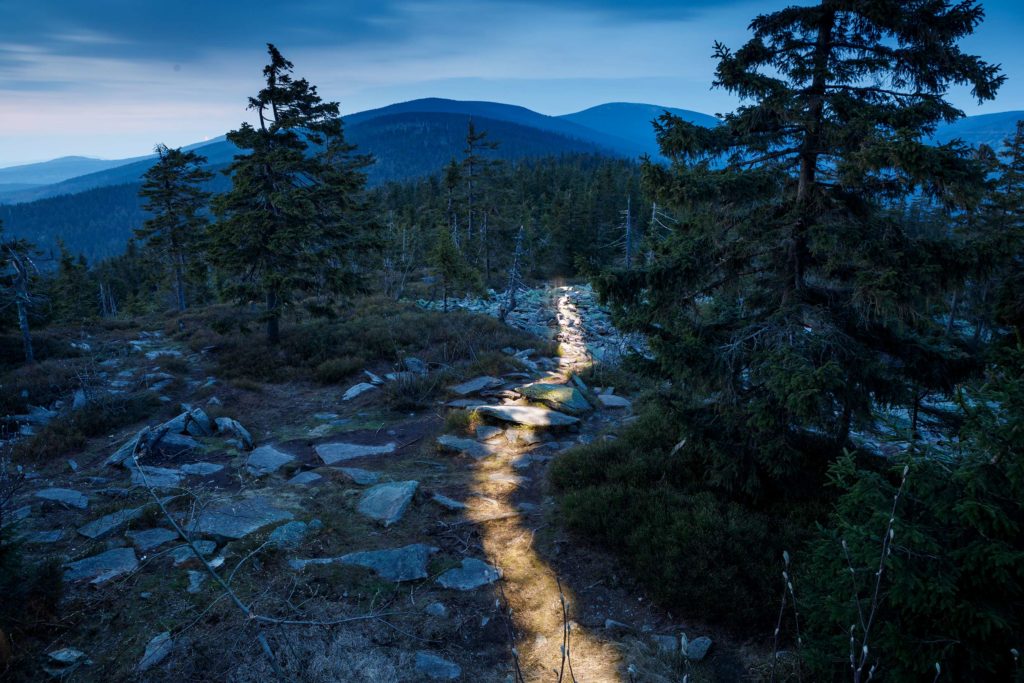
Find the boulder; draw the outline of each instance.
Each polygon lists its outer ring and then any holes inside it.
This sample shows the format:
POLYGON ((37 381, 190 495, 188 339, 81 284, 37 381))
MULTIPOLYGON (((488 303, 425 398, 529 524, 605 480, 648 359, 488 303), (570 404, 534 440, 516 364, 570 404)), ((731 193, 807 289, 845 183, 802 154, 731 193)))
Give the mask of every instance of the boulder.
POLYGON ((472 558, 467 558, 462 561, 461 567, 450 569, 440 575, 436 581, 445 588, 467 591, 475 589, 498 580, 501 576, 500 570, 478 559, 472 558))
POLYGON ((272 445, 264 445, 252 451, 246 461, 246 468, 248 472, 254 476, 262 476, 272 474, 285 465, 295 460, 295 456, 283 452, 278 450, 272 445))
POLYGON ((228 437, 236 439, 240 442, 245 450, 252 450, 254 446, 254 441, 249 431, 238 421, 227 417, 218 417, 216 421, 217 432, 228 437))
POLYGON ((460 678, 462 673, 461 668, 458 664, 450 661, 428 652, 420 651, 415 654, 415 667, 417 672, 432 680, 450 681, 460 678))
POLYGON ((135 570, 139 566, 134 550, 130 548, 116 548, 100 554, 77 561, 64 564, 64 579, 68 581, 93 580, 101 577, 106 580, 135 570))
POLYGON ((591 411, 592 407, 582 393, 575 387, 564 385, 539 383, 519 387, 516 392, 531 400, 539 402, 553 409, 574 415, 579 415, 591 411))
POLYGON ((482 415, 488 416, 503 421, 533 427, 566 427, 576 425, 580 422, 578 418, 559 412, 540 407, 507 405, 496 406, 488 405, 475 406, 476 411, 482 415))
POLYGON ((391 442, 381 445, 367 445, 335 442, 331 443, 319 444, 315 447, 315 451, 326 464, 331 465, 343 461, 364 457, 393 453, 396 449, 396 444, 391 442))
POLYGON ((418 485, 418 481, 403 481, 379 484, 372 487, 364 492, 357 506, 358 512, 370 518, 378 521, 387 527, 399 521, 402 517, 410 504, 418 485))
POLYGON ((189 532, 203 534, 230 539, 238 539, 273 523, 293 519, 292 513, 274 507, 271 500, 265 497, 258 496, 217 507, 204 510, 190 527, 189 532))
POLYGON ((35 497, 54 502, 59 503, 65 506, 83 510, 88 508, 88 498, 82 493, 76 490, 63 488, 46 488, 36 492, 35 497))

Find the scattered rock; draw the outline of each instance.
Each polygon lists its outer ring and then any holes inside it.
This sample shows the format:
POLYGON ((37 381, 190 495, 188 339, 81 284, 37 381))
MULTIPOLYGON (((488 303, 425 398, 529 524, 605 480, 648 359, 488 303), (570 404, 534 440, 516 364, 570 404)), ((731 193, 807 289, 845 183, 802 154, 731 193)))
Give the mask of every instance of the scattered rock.
POLYGON ((425 651, 418 651, 415 656, 415 665, 416 671, 426 676, 432 680, 455 680, 461 677, 461 667, 455 663, 425 651))
POLYGON ((605 620, 604 625, 605 630, 616 632, 631 632, 635 630, 627 624, 609 618, 605 620))
POLYGON ((553 409, 574 415, 582 414, 591 411, 592 407, 582 393, 573 386, 538 383, 520 387, 516 391, 527 398, 544 404, 553 409))
POLYGON ((484 585, 492 583, 501 577, 501 571, 478 559, 472 558, 464 558, 461 567, 447 570, 438 577, 437 582, 446 588, 464 591, 475 589, 484 585))
MULTIPOLYGON (((174 548, 168 554, 172 558, 175 567, 195 561, 199 561, 192 549, 189 545, 185 544, 174 548)), ((198 540, 192 542, 196 550, 206 559, 216 551, 216 543, 208 540, 198 540)))
POLYGON ((61 542, 64 538, 66 534, 65 529, 55 529, 55 530, 31 532, 21 537, 23 541, 30 544, 45 545, 61 542))
POLYGON ((387 550, 350 553, 339 558, 340 563, 350 565, 361 566, 372 570, 382 578, 396 582, 408 581, 422 579, 428 576, 427 563, 431 554, 437 552, 437 548, 432 547, 422 544, 412 544, 400 548, 387 550))
POLYGON ((159 634, 150 640, 145 649, 144 654, 137 666, 137 671, 141 673, 161 663, 170 653, 173 647, 173 643, 170 633, 165 631, 159 634))
POLYGON ((272 474, 285 465, 295 460, 295 456, 283 452, 278 450, 272 445, 264 445, 252 451, 246 461, 246 468, 248 472, 254 476, 262 476, 272 474))
POLYGON ((476 436, 479 441, 489 441, 497 438, 503 435, 504 431, 502 428, 488 425, 481 425, 476 428, 476 436))
POLYGON ((480 405, 480 399, 456 399, 446 403, 445 406, 452 408, 474 408, 480 405))
POLYGON ((503 421, 534 427, 555 427, 572 426, 579 423, 579 418, 541 407, 505 405, 501 406, 481 405, 474 409, 479 413, 503 421))
POLYGON ((542 437, 532 429, 509 429, 504 431, 504 436, 507 442, 513 446, 529 446, 538 443, 542 441, 542 437))
POLYGON ((68 677, 82 664, 87 662, 85 653, 74 648, 64 648, 47 654, 47 663, 42 666, 45 672, 51 676, 58 679, 64 679, 68 677))
POLYGON ((359 468, 345 467, 337 468, 355 483, 361 485, 370 485, 378 483, 381 475, 377 472, 359 468))
POLYGON ((79 528, 78 533, 88 538, 99 539, 121 529, 131 521, 139 517, 145 506, 136 508, 120 510, 92 521, 79 528))
POLYGON ((421 375, 427 374, 428 369, 425 363, 420 359, 413 357, 405 357, 402 361, 403 366, 406 371, 421 375))
POLYGON ((137 531, 129 531, 125 535, 132 543, 139 552, 145 552, 178 538, 178 534, 174 531, 164 528, 158 527, 155 528, 137 531))
POLYGON ((372 372, 368 370, 364 370, 364 374, 369 378, 371 384, 376 385, 381 385, 385 382, 381 377, 372 372))
POLYGON ((681 643, 677 637, 669 635, 653 635, 652 638, 653 641, 660 651, 668 653, 674 653, 678 651, 681 643))
POLYGON ((349 401, 354 399, 362 394, 377 388, 374 384, 368 383, 360 383, 351 387, 343 394, 342 399, 344 401, 349 401))
POLYGON ((432 500, 450 511, 460 511, 467 508, 466 504, 448 497, 441 494, 434 494, 432 500))
POLYGON ((409 505, 418 486, 418 481, 403 481, 380 484, 374 486, 364 492, 357 506, 358 512, 372 519, 379 521, 387 528, 401 519, 409 505))
POLYGON ((284 548, 299 546, 308 532, 310 526, 306 523, 301 521, 290 521, 274 529, 267 539, 267 544, 284 548))
POLYGON ((242 445, 245 450, 252 450, 254 446, 254 441, 249 431, 238 421, 227 417, 220 417, 216 419, 216 426, 218 433, 229 436, 238 440, 242 445))
POLYGON ((134 551, 130 548, 116 548, 97 555, 63 565, 65 569, 64 576, 65 581, 77 581, 102 577, 106 580, 135 570, 139 565, 134 551))
POLYGON ((485 444, 479 442, 468 438, 462 438, 452 435, 442 435, 437 438, 437 444, 443 450, 468 455, 476 459, 481 459, 494 453, 494 449, 485 444))
POLYGON ((632 405, 631 401, 623 397, 611 394, 599 394, 598 399, 605 408, 618 409, 630 409, 632 405))
POLYGON ((180 466, 180 470, 186 474, 196 476, 206 476, 220 471, 224 469, 224 465, 206 462, 197 462, 184 464, 180 466))
POLYGON ((324 478, 319 474, 312 471, 305 471, 297 474, 287 481, 285 485, 298 486, 307 486, 322 480, 324 478))
POLYGON ((431 616, 442 618, 447 617, 448 613, 447 607, 442 602, 435 602, 428 605, 425 609, 425 613, 431 616))
POLYGON ((690 641, 686 644, 685 653, 686 658, 691 661, 700 661, 704 659, 713 643, 712 639, 706 636, 702 636, 690 641))
POLYGON ((293 519, 292 513, 275 508, 268 498, 258 496, 215 508, 204 510, 190 528, 190 532, 231 539, 239 539, 257 530, 273 523, 293 519))
POLYGON ((451 387, 451 391, 460 396, 466 396, 475 394, 481 391, 503 385, 502 380, 494 377, 486 376, 482 376, 451 387))
POLYGON ((215 424, 207 414, 200 407, 192 408, 161 425, 157 430, 167 429, 169 434, 188 434, 195 437, 205 437, 212 436, 215 430, 215 424))
POLYGON ((82 510, 87 509, 88 505, 88 498, 82 493, 76 490, 61 488, 46 488, 36 492, 35 497, 54 502, 70 507, 82 510))
POLYGON ((178 487, 185 475, 181 470, 159 467, 142 465, 131 470, 131 480, 134 485, 145 486, 147 485, 155 489, 166 488, 174 488, 178 487))
POLYGON ((339 462, 363 457, 393 453, 396 448, 396 443, 389 443, 381 445, 366 445, 336 442, 336 443, 317 444, 315 451, 326 464, 331 465, 339 462))
POLYGON ((194 594, 200 592, 201 588, 207 577, 207 573, 202 571, 189 570, 187 571, 188 581, 187 593, 194 594))

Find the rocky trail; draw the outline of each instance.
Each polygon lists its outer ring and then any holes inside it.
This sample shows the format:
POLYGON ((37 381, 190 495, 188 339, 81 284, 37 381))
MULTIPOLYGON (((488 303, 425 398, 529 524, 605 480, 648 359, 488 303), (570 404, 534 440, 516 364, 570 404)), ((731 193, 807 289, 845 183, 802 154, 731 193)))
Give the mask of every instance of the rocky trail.
POLYGON ((231 680, 266 680, 280 666, 301 680, 666 681, 706 656, 711 640, 692 638, 626 580, 615 562, 595 550, 577 551, 553 519, 557 512, 545 489, 545 468, 562 450, 613 434, 631 419, 631 400, 608 387, 588 387, 577 375, 599 357, 608 359, 638 343, 618 335, 585 286, 528 291, 508 323, 558 341, 559 355, 549 358, 529 349, 505 349, 523 370, 498 377, 475 377, 453 384, 435 410, 396 416, 380 411, 375 402, 385 384, 428 377, 437 370, 408 356, 393 373, 365 372, 365 380, 336 393, 289 394, 287 388, 260 396, 263 411, 293 415, 291 423, 255 432, 223 413, 216 380, 201 372, 202 358, 151 335, 133 346, 152 365, 145 380, 110 366, 112 381, 163 381, 160 359, 183 357, 189 361, 188 390, 203 388, 209 398, 186 405, 173 420, 135 433, 102 458, 70 464, 61 476, 31 477, 13 517, 29 546, 70 559, 63 564, 64 582, 85 601, 121 610, 102 632, 50 644, 42 667, 53 676, 92 680, 126 668, 154 680, 183 680, 198 675, 181 662, 202 652, 203 617, 212 609, 231 611, 226 585, 251 614, 268 615, 267 628, 231 672, 231 680), (347 617, 357 622, 342 637, 321 626, 347 617), (282 631, 282 619, 303 629, 301 638, 282 631))

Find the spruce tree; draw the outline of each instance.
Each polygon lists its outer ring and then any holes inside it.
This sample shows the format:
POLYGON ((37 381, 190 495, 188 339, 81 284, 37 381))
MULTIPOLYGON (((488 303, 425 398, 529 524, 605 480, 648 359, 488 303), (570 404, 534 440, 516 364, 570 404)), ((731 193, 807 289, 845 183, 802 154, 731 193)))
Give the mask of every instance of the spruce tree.
POLYGON ((819 487, 828 460, 848 444, 853 425, 870 422, 878 407, 910 405, 922 391, 948 391, 969 366, 962 340, 944 338, 942 324, 929 313, 930 297, 946 289, 957 259, 944 235, 919 235, 908 231, 898 201, 916 194, 943 206, 960 206, 977 198, 981 172, 960 143, 932 146, 926 140, 939 123, 963 116, 945 97, 950 86, 964 86, 980 101, 992 99, 1003 80, 998 68, 960 50, 956 42, 971 34, 984 15, 979 4, 938 0, 824 0, 812 6, 794 6, 753 19, 753 37, 736 52, 716 43, 716 84, 745 101, 714 129, 700 128, 666 112, 656 123, 658 141, 671 167, 646 164, 645 179, 659 204, 667 204, 680 221, 656 248, 652 265, 603 277, 601 287, 629 327, 649 334, 662 371, 676 382, 678 403, 691 436, 678 457, 692 459, 701 478, 715 486, 754 497, 772 494, 772 482, 819 487))
POLYGON ((210 230, 209 253, 212 263, 229 277, 229 292, 243 300, 260 295, 265 301, 265 317, 268 342, 278 343, 281 311, 296 290, 338 290, 350 283, 352 249, 365 247, 366 215, 361 194, 365 185, 364 168, 371 163, 370 157, 354 155, 354 147, 345 141, 338 103, 322 101, 315 87, 305 79, 292 78, 293 65, 272 45, 268 45, 270 62, 264 69, 265 87, 249 101, 249 108, 258 114, 258 125, 244 123, 226 137, 242 151, 225 172, 232 176, 232 189, 213 201, 217 220, 210 230))
POLYGON ((139 194, 146 200, 143 208, 153 215, 135 233, 137 237, 146 240, 149 247, 163 254, 169 266, 177 309, 182 312, 187 308, 186 277, 190 264, 195 262, 208 221, 203 212, 211 194, 202 189, 202 184, 213 176, 203 168, 206 158, 191 151, 169 148, 160 143, 155 149, 159 160, 145 172, 139 194))

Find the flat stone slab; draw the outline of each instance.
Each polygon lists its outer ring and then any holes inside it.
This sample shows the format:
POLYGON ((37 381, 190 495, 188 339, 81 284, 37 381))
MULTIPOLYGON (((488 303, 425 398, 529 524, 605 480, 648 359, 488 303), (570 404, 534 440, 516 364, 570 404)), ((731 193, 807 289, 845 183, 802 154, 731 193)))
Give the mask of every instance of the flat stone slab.
POLYGON ((400 520, 410 504, 418 485, 418 481, 403 481, 379 484, 372 487, 364 492, 357 506, 357 511, 365 516, 380 522, 386 527, 390 526, 400 520))
POLYGON ((132 543, 139 552, 144 552, 160 546, 179 537, 177 533, 169 529, 157 527, 157 528, 135 531, 128 531, 125 535, 132 543))
POLYGON ((582 414, 592 410, 592 406, 578 389, 573 386, 541 383, 519 387, 516 391, 528 399, 542 403, 553 409, 576 415, 582 414))
POLYGON ((445 405, 452 408, 473 408, 480 405, 479 399, 468 399, 464 398, 462 399, 457 399, 447 402, 445 405))
POLYGON ((120 510, 109 514, 88 523, 78 529, 78 533, 88 538, 95 539, 101 538, 121 529, 131 521, 139 517, 144 509, 144 506, 142 507, 120 510))
MULTIPOLYGON (((169 552, 169 556, 173 559, 174 566, 179 566, 187 563, 191 561, 198 561, 191 547, 186 544, 174 548, 169 552)), ((216 550, 216 543, 208 540, 197 540, 192 543, 202 556, 206 558, 216 550)))
POLYGON ((174 488, 178 487, 185 475, 181 470, 151 466, 141 465, 131 470, 131 480, 133 484, 141 486, 147 485, 153 488, 174 488))
POLYGON ((529 406, 501 405, 503 406, 481 405, 474 408, 478 413, 503 421, 533 427, 564 427, 576 425, 580 420, 576 417, 544 408, 529 406))
POLYGON ((416 671, 432 680, 440 680, 445 681, 456 680, 461 677, 462 673, 461 667, 455 663, 433 654, 425 651, 418 651, 415 656, 415 665, 416 671))
POLYGON ((116 548, 94 556, 65 564, 64 580, 69 581, 78 581, 102 577, 106 580, 135 570, 139 566, 134 550, 130 548, 116 548))
POLYGON ((351 387, 343 394, 342 399, 344 401, 349 401, 369 391, 377 389, 377 386, 371 383, 360 383, 351 387))
POLYGON ((467 558, 462 560, 462 567, 450 569, 438 576, 437 583, 446 588, 464 591, 472 590, 494 582, 502 576, 500 570, 478 559, 472 558, 467 558))
POLYGON ((295 456, 280 451, 271 445, 264 445, 252 451, 246 461, 246 468, 251 475, 258 476, 262 476, 272 474, 285 465, 295 460, 295 456))
POLYGON ((348 554, 337 559, 343 564, 368 568, 384 579, 396 582, 416 580, 428 578, 427 564, 431 554, 437 552, 437 548, 421 544, 412 544, 399 548, 386 550, 357 552, 348 554))
POLYGON ((379 482, 381 474, 377 472, 359 468, 349 467, 342 467, 338 469, 355 483, 361 485, 371 485, 379 482))
POLYGON ((36 492, 35 497, 45 500, 62 504, 68 507, 84 510, 88 508, 88 498, 82 493, 76 490, 63 488, 46 488, 36 492))
POLYGON ((459 511, 467 508, 466 504, 441 494, 435 494, 431 499, 439 505, 448 510, 453 511, 459 511))
POLYGON ((477 426, 475 433, 478 440, 483 441, 489 441, 501 437, 504 433, 504 429, 495 426, 485 425, 477 426))
POLYGON ((396 449, 396 444, 392 442, 381 445, 368 445, 336 442, 332 443, 319 444, 315 447, 315 451, 326 464, 330 465, 340 462, 363 457, 380 455, 393 453, 396 449))
POLYGON ((599 394, 598 399, 604 408, 619 409, 628 409, 632 407, 632 402, 623 397, 612 394, 599 394))
POLYGON ((503 385, 503 381, 495 377, 483 376, 462 383, 451 387, 451 391, 460 396, 466 396, 474 394, 484 390, 503 385))
POLYGON ((233 539, 242 538, 255 531, 273 523, 293 519, 294 514, 274 507, 270 499, 260 496, 205 510, 193 524, 190 530, 192 532, 233 539))
POLYGON ((161 663, 171 652, 173 648, 173 641, 169 632, 165 631, 157 635, 150 640, 145 649, 143 656, 137 666, 137 671, 141 673, 161 663))
POLYGON ((286 482, 287 485, 296 486, 307 486, 315 483, 323 479, 322 475, 311 471, 299 472, 286 482))
POLYGON ((204 476, 216 473, 224 469, 225 465, 207 462, 198 462, 196 463, 190 463, 181 465, 179 469, 186 474, 196 476, 204 476))
POLYGON ((459 437, 452 435, 443 435, 437 438, 437 444, 443 450, 452 452, 463 453, 477 459, 481 459, 491 455, 496 451, 491 447, 472 439, 459 437))

